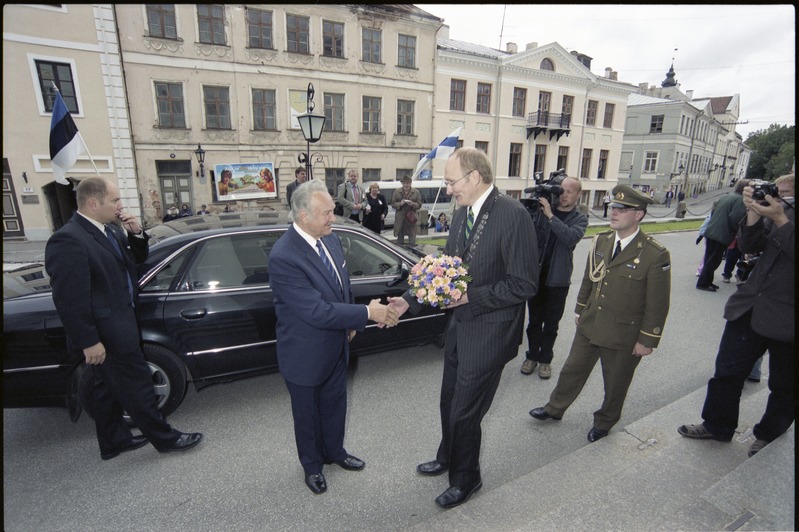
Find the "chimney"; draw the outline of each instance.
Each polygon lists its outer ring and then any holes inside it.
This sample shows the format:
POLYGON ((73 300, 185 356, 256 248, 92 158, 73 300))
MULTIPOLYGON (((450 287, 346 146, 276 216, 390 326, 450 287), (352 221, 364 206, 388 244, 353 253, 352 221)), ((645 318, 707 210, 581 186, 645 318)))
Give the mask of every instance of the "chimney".
POLYGON ((618 72, 616 71, 612 71, 610 77, 611 80, 618 81, 618 72))
POLYGON ((694 90, 686 90, 685 94, 687 99, 687 101, 692 101, 693 97, 694 90))
POLYGON ((439 28, 437 38, 445 39, 449 39, 450 37, 450 26, 446 24, 444 24, 439 28))
POLYGON ((639 83, 639 93, 644 94, 646 94, 648 90, 648 83, 646 82, 641 82, 643 83, 639 83))
POLYGON ((605 76, 606 78, 610 78, 611 76, 612 68, 610 67, 606 67, 605 70, 605 76))
POLYGON ((511 54, 516 54, 518 51, 517 43, 509 42, 506 45, 506 51, 511 54))
POLYGON ((538 47, 538 43, 536 42, 530 42, 532 43, 527 43, 526 48, 526 50, 530 50, 534 49, 538 47))

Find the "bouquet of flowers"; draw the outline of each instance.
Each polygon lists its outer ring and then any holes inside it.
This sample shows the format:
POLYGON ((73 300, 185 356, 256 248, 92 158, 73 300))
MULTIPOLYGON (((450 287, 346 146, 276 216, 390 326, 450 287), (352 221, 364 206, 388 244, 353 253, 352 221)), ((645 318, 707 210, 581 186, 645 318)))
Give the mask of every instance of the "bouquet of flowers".
POLYGON ((428 255, 423 258, 412 268, 409 281, 410 288, 409 292, 411 296, 415 297, 419 303, 445 308, 449 304, 460 299, 467 289, 468 284, 472 279, 467 273, 467 268, 463 263, 461 258, 444 255, 428 255))

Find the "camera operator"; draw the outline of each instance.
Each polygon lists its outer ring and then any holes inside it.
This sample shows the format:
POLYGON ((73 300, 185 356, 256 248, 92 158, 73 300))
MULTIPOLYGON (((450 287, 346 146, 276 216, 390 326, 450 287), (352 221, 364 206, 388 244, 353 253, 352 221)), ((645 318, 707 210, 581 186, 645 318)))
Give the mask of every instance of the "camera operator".
POLYGON ((577 244, 584 235, 588 224, 588 219, 576 208, 580 197, 581 185, 579 179, 564 176, 559 186, 563 189, 559 196, 549 193, 550 200, 543 196, 538 197, 539 207, 534 217, 539 243, 543 244, 539 258, 540 275, 539 280, 539 289, 535 296, 527 301, 529 321, 526 331, 529 349, 526 353, 526 359, 521 368, 521 374, 530 375, 538 365, 538 374, 541 379, 549 379, 551 375, 551 364, 553 357, 553 348, 557 335, 559 322, 563 314, 573 268, 573 252, 577 244), (554 212, 550 202, 557 203, 554 212))
POLYGON ((715 365, 715 373, 708 383, 707 394, 702 413, 703 424, 679 426, 678 433, 689 438, 730 442, 738 425, 739 403, 744 382, 756 360, 767 350, 770 354, 768 383, 770 394, 764 414, 753 430, 756 440, 749 448, 750 457, 788 430, 795 418, 794 380, 795 376, 795 239, 794 174, 789 174, 775 180, 779 197, 766 193, 761 201, 757 183, 743 189, 743 199, 747 212, 741 223, 738 235, 741 251, 745 253, 763 252, 748 278, 726 302, 724 317, 727 321, 720 343, 715 365))

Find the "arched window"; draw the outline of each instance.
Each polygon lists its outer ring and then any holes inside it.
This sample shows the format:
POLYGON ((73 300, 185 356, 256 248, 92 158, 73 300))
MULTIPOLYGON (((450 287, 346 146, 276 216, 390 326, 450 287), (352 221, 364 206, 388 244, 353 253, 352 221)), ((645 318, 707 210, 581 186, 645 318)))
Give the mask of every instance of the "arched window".
POLYGON ((540 68, 542 70, 553 71, 555 70, 553 61, 551 59, 546 58, 541 61, 540 68))

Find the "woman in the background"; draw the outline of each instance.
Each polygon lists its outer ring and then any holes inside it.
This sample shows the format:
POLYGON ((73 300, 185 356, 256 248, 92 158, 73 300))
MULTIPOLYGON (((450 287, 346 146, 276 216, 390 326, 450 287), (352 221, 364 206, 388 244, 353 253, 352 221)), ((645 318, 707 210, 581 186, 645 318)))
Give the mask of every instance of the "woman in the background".
POLYGON ((369 191, 366 195, 366 204, 364 211, 363 225, 374 232, 380 234, 383 228, 384 219, 388 211, 388 206, 385 197, 379 191, 379 186, 376 182, 372 182, 369 186, 369 191))

